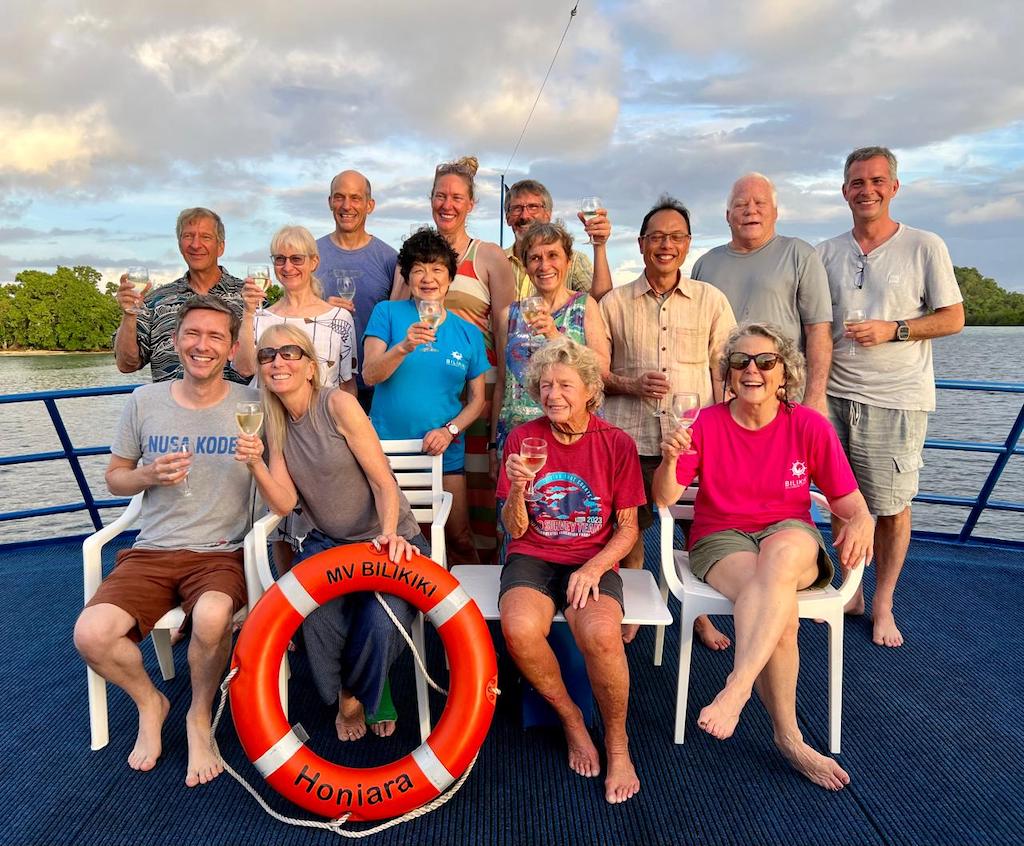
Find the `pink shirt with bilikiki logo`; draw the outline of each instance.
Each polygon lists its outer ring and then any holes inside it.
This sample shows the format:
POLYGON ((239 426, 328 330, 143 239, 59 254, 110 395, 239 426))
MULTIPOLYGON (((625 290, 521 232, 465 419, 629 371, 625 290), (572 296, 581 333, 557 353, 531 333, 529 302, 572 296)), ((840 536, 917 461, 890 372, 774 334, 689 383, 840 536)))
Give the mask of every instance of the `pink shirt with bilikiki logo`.
POLYGON ((680 455, 677 466, 677 480, 687 486, 699 473, 700 481, 694 508, 694 522, 688 538, 689 547, 705 536, 728 529, 755 532, 781 520, 798 519, 810 523, 810 485, 811 481, 831 500, 857 490, 857 483, 835 431, 827 419, 815 411, 796 404, 789 411, 782 405, 774 421, 756 431, 746 430, 733 420, 726 402, 703 410, 691 430, 696 455, 680 455))

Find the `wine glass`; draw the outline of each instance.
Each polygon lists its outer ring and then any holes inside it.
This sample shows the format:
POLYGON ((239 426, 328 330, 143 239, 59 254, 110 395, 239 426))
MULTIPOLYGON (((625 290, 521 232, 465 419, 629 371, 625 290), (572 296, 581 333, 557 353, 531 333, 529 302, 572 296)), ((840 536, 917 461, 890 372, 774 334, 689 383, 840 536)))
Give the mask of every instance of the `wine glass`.
MULTIPOLYGON (((536 319, 543 312, 545 304, 543 297, 535 295, 523 298, 521 302, 521 308, 524 319, 529 323, 536 319)), ((530 330, 528 344, 531 352, 538 348, 543 344, 543 338, 530 330)))
POLYGON ((268 265, 251 264, 247 266, 247 277, 250 278, 266 293, 269 289, 271 282, 270 269, 268 265))
MULTIPOLYGON (((191 497, 193 494, 189 480, 190 466, 181 481, 181 496, 186 497, 191 497)), ((177 452, 184 456, 188 456, 190 451, 188 447, 187 443, 183 443, 179 448, 177 452)))
POLYGON ((248 435, 257 435, 262 427, 264 415, 261 403, 257 402, 240 402, 236 404, 236 421, 242 433, 248 435))
POLYGON ((523 498, 528 501, 538 501, 540 497, 535 490, 534 486, 536 475, 543 467, 547 458, 547 442, 540 438, 524 438, 520 448, 520 456, 527 470, 534 472, 534 478, 530 480, 523 498))
MULTIPOLYGON (((600 198, 596 196, 589 196, 581 199, 579 209, 585 219, 594 217, 602 206, 602 202, 600 198)), ((587 243, 593 246, 594 242, 588 232, 588 238, 587 243)))
POLYGON ((337 269, 332 272, 336 283, 337 292, 337 296, 353 302, 356 290, 356 284, 355 279, 352 273, 343 269, 337 269))
MULTIPOLYGON (((699 394, 690 392, 681 392, 673 395, 671 402, 671 416, 677 428, 690 429, 695 422, 700 412, 701 405, 699 394)), ((697 453, 691 448, 683 451, 683 454, 692 455, 697 453)))
POLYGON ((138 315, 143 313, 146 309, 142 298, 151 288, 148 268, 143 266, 132 266, 127 269, 127 279, 132 286, 135 294, 139 297, 139 304, 128 308, 126 312, 131 314, 138 315))
MULTIPOLYGON (((440 301, 432 300, 422 300, 417 300, 416 305, 419 316, 421 322, 426 323, 431 329, 435 329, 441 321, 443 314, 443 305, 440 301)), ((423 348, 425 352, 438 351, 438 348, 431 343, 427 343, 423 348)))
MULTIPOLYGON (((845 327, 863 322, 867 319, 864 309, 847 309, 844 314, 843 323, 845 327)), ((856 356, 858 343, 852 339, 849 338, 851 345, 846 354, 849 357, 856 356)))

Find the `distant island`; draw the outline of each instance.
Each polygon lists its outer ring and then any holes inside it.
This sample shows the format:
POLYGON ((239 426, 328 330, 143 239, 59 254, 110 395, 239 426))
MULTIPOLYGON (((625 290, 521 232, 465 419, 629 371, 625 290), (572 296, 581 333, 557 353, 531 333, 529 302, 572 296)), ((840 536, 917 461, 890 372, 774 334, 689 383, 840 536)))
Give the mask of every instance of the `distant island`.
MULTIPOLYGON (((89 265, 72 267, 60 267, 53 273, 26 269, 17 275, 14 284, 0 286, 0 351, 54 351, 71 352, 108 351, 120 320, 120 309, 115 299, 116 285, 108 282, 103 291, 99 289, 101 274, 89 265)), ((1024 293, 1007 291, 972 267, 955 267, 955 274, 964 299, 968 325, 1024 325, 1024 293)), ((280 296, 280 288, 271 288, 271 301, 280 296)))

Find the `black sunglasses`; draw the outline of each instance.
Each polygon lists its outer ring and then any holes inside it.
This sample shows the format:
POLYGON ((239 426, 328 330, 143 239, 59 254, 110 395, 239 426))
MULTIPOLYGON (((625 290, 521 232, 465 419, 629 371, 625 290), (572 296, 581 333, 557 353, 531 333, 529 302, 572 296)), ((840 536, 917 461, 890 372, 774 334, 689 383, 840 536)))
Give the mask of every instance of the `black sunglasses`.
POLYGON ((780 354, 767 352, 754 355, 738 352, 732 352, 728 358, 728 364, 731 369, 739 371, 746 370, 752 360, 760 371, 767 371, 773 369, 781 359, 780 354))
POLYGON ((297 361, 306 355, 305 351, 299 346, 294 344, 288 344, 277 348, 271 347, 259 348, 256 355, 259 364, 262 365, 268 364, 274 361, 279 353, 281 358, 288 361, 297 361))

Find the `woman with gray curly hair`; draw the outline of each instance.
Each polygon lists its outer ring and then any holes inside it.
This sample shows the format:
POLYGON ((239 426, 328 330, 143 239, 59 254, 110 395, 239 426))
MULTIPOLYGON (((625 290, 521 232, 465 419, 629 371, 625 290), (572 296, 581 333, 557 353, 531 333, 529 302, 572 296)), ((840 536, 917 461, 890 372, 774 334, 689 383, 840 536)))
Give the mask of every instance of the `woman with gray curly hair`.
POLYGON ((830 583, 834 572, 823 538, 810 517, 810 485, 812 480, 827 498, 832 511, 843 523, 834 540, 843 569, 852 568, 863 559, 870 561, 873 549, 873 522, 834 429, 825 417, 788 399, 802 385, 804 362, 794 343, 772 324, 752 323, 737 327, 728 338, 722 360, 726 382, 733 396, 729 401, 704 409, 690 430, 669 431, 661 445, 662 461, 655 473, 651 492, 660 508, 674 503, 698 473, 700 480, 689 539, 689 563, 693 573, 733 601, 736 636, 735 664, 721 693, 699 713, 698 726, 719 740, 730 737, 755 686, 772 720, 776 745, 794 769, 825 789, 840 790, 851 779, 837 763, 805 744, 796 720, 798 590, 830 583))
POLYGON ((569 767, 581 776, 594 777, 600 773, 600 759, 581 712, 568 693, 547 637, 555 613, 562 609, 582 654, 604 723, 608 770, 605 781, 605 799, 613 804, 626 801, 639 790, 639 781, 629 753, 626 726, 629 677, 621 631, 623 592, 617 566, 638 538, 637 506, 646 502, 635 443, 626 433, 595 416, 604 395, 600 364, 594 352, 568 338, 554 339, 532 356, 526 379, 527 389, 539 404, 544 415, 514 428, 507 437, 497 496, 506 500, 501 512, 509 539, 507 559, 502 571, 499 598, 502 628, 510 655, 533 686, 558 714, 567 738, 569 767), (539 469, 524 456, 544 455, 539 469))

